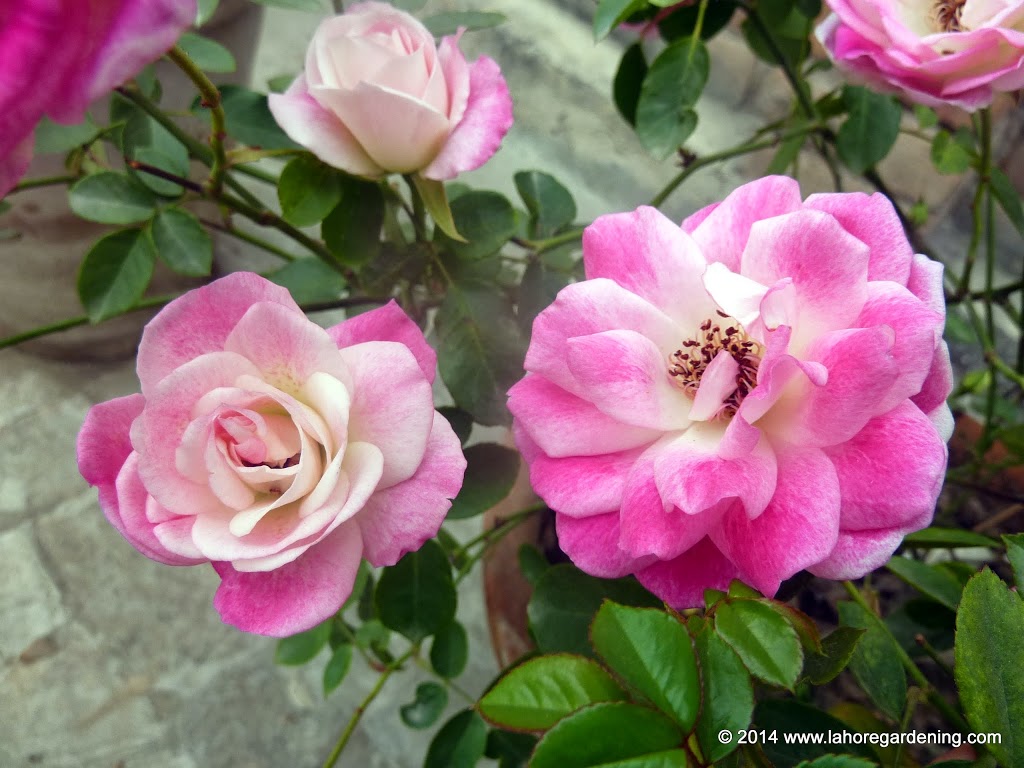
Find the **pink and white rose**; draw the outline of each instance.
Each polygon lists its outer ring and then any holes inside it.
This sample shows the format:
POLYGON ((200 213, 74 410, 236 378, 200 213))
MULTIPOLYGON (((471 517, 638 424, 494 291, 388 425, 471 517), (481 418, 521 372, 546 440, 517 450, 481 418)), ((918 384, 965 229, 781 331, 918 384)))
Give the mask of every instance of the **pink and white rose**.
POLYGON ((164 564, 189 565, 211 562, 222 580, 213 602, 225 622, 249 632, 281 637, 308 629, 334 614, 350 594, 361 557, 375 566, 389 566, 436 534, 461 484, 466 464, 457 436, 432 404, 436 357, 416 325, 393 302, 325 330, 308 320, 285 289, 251 273, 235 273, 187 294, 166 306, 145 329, 137 359, 142 392, 99 404, 91 408, 78 439, 78 467, 87 481, 99 489, 100 503, 110 523, 141 553, 164 564))
POLYGON ((560 546, 580 568, 601 578, 635 574, 647 588, 678 609, 700 605, 705 588, 724 588, 735 577, 772 596, 782 581, 803 569, 827 578, 856 578, 886 562, 905 534, 929 525, 944 474, 952 419, 945 400, 952 386, 948 350, 942 338, 944 307, 941 266, 913 252, 890 203, 882 195, 822 194, 802 200, 795 180, 771 176, 746 185, 677 226, 652 207, 599 218, 583 234, 586 281, 568 286, 536 319, 525 365, 528 374, 509 391, 516 441, 530 467, 532 487, 556 511, 560 546))
POLYGON ((459 35, 444 37, 438 46, 425 26, 409 14, 379 1, 352 5, 344 14, 328 19, 319 26, 307 51, 305 69, 284 94, 270 96, 269 106, 277 122, 289 136, 328 164, 358 176, 378 177, 391 172, 406 173, 419 172, 428 179, 445 180, 480 166, 494 154, 512 123, 512 101, 498 65, 486 56, 469 65, 458 47, 459 35))
POLYGON ((1019 90, 1024 84, 1024 0, 825 0, 832 13, 818 28, 816 34, 836 64, 880 90, 902 93, 915 102, 934 107, 949 103, 971 111, 990 105, 996 93, 1019 90))
POLYGON ((0 198, 10 190, 26 171, 32 156, 34 127, 44 115, 63 125, 83 121, 86 109, 91 102, 128 80, 174 45, 180 34, 196 20, 196 0, 5 0, 0 5, 0 137, 0 198))

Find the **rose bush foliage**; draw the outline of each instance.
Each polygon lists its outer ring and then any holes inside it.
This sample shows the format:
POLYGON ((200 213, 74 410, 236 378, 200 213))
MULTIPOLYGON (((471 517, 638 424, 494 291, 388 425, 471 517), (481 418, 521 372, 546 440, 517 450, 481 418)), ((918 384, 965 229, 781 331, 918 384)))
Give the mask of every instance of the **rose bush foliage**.
POLYGON ((877 89, 902 93, 914 101, 931 107, 949 103, 972 111, 990 104, 996 93, 1018 90, 1024 85, 1024 3, 1020 0, 917 0, 895 3, 888 0, 825 0, 832 13, 817 30, 817 36, 837 64, 877 89))
POLYGON ((222 580, 214 602, 224 621, 250 632, 282 637, 310 628, 335 613, 350 593, 362 557, 375 566, 391 565, 436 534, 461 484, 466 465, 457 436, 433 406, 432 389, 437 358, 414 323, 393 302, 325 330, 308 320, 286 290, 251 273, 234 273, 173 301, 146 327, 137 358, 142 392, 99 404, 90 410, 78 440, 78 463, 83 476, 99 489, 100 503, 109 521, 133 546, 152 559, 175 566, 211 562, 222 580))
POLYGON ((315 32, 306 56, 305 69, 284 94, 271 95, 269 105, 278 123, 293 140, 313 151, 323 162, 356 175, 375 178, 390 172, 419 172, 428 179, 445 180, 480 166, 494 154, 512 123, 512 102, 499 66, 485 55, 470 65, 458 48, 459 35, 447 36, 437 46, 431 33, 414 17, 385 3, 366 2, 353 5, 344 14, 325 20, 315 32))
POLYGON ((802 201, 797 181, 771 176, 748 184, 676 226, 653 208, 598 218, 583 234, 586 281, 568 286, 536 319, 525 365, 528 375, 509 392, 516 440, 528 464, 533 488, 556 511, 560 545, 579 567, 601 578, 635 573, 643 585, 675 607, 697 607, 706 588, 724 588, 736 577, 773 596, 783 580, 804 569, 831 579, 856 578, 884 564, 905 535, 929 524, 943 478, 952 423, 946 400, 953 379, 943 334, 944 308, 940 265, 912 252, 892 205, 880 195, 819 194, 802 201))
POLYGON ((8 0, 0 5, 0 111, 4 116, 0 124, 0 197, 8 191, 25 172, 32 157, 32 131, 44 114, 60 124, 80 123, 90 102, 122 84, 173 46, 181 33, 196 19, 196 0, 8 0))

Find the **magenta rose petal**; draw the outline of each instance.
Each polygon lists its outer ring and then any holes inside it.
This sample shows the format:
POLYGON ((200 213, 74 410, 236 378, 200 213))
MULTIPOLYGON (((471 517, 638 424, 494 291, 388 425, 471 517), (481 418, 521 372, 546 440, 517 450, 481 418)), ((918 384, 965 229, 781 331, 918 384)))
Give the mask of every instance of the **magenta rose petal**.
POLYGON ((423 171, 424 177, 437 180, 448 180, 463 172, 476 169, 485 163, 497 150, 513 122, 512 100, 500 69, 496 62, 482 55, 470 68, 470 81, 469 96, 464 113, 439 153, 423 171))
POLYGON ((687 219, 679 230, 652 209, 600 217, 582 238, 587 281, 568 286, 536 319, 525 365, 528 374, 508 393, 514 433, 535 488, 555 512, 562 548, 579 567, 598 576, 618 576, 627 571, 676 609, 699 606, 706 588, 725 589, 732 578, 742 578, 769 596, 801 569, 849 579, 883 563, 904 535, 929 524, 941 482, 951 419, 945 401, 952 387, 947 347, 940 336, 944 313, 940 268, 913 253, 888 202, 863 195, 825 195, 801 203, 795 180, 775 177, 754 181, 687 219))
POLYGON ((509 408, 529 435, 547 455, 557 458, 576 455, 591 456, 617 452, 653 442, 660 434, 654 430, 622 424, 590 403, 569 393, 538 376, 531 375, 518 382, 509 392, 509 408))
POLYGON ((337 347, 342 348, 368 341, 393 341, 403 344, 412 351, 427 381, 433 384, 437 365, 437 357, 434 351, 426 342, 420 329, 401 309, 395 301, 391 300, 386 305, 355 316, 327 330, 327 332, 337 347))
POLYGON ((243 315, 257 302, 273 302, 292 309, 301 316, 301 312, 286 288, 274 284, 252 273, 234 273, 186 294, 171 302, 146 326, 139 346, 137 367, 144 395, 168 374, 188 362, 205 353, 223 350, 225 341, 243 315))
POLYGON ((423 460, 416 472, 411 478, 374 494, 359 514, 359 524, 363 532, 364 556, 375 567, 394 565, 405 553, 419 549, 425 541, 435 535, 462 484, 466 466, 459 439, 443 416, 435 414, 423 460), (401 514, 405 510, 416 510, 416 515, 401 514))
POLYGON ((905 402, 893 410, 871 420, 864 429, 846 443, 825 450, 837 470, 843 503, 841 525, 844 530, 865 530, 881 528, 903 528, 924 517, 929 517, 934 510, 936 496, 943 480, 947 457, 946 448, 930 421, 911 403, 905 402), (876 457, 872 462, 864 457, 876 457))
POLYGON ((740 261, 749 238, 752 225, 757 221, 795 211, 802 207, 798 183, 789 177, 773 176, 762 179, 756 184, 748 184, 734 191, 723 201, 714 207, 690 233, 709 263, 720 262, 736 273, 740 270, 740 261))
POLYGON ((620 547, 621 535, 619 512, 608 513, 577 518, 562 514, 556 514, 556 530, 560 547, 584 571, 600 578, 619 578, 635 572, 656 560, 654 556, 637 558, 629 555, 620 547))
POLYGON ((835 548, 839 535, 841 494, 835 467, 821 450, 789 447, 778 453, 778 472, 777 491, 762 514, 751 520, 740 510, 732 510, 724 516, 720 528, 710 535, 720 549, 742 572, 747 583, 765 594, 774 594, 782 581, 827 557, 835 548))
POLYGON ((640 569, 635 574, 640 583, 671 606, 679 610, 702 605, 705 589, 726 590, 733 579, 742 578, 741 571, 726 557, 707 536, 685 553, 671 560, 656 562, 640 569))
POLYGON ((215 562, 214 566, 222 580, 214 599, 214 607, 220 614, 223 621, 244 631, 275 637, 283 637, 307 630, 328 618, 338 610, 351 591, 359 565, 362 549, 361 535, 357 526, 343 526, 291 563, 271 571, 239 573, 229 562, 215 562))

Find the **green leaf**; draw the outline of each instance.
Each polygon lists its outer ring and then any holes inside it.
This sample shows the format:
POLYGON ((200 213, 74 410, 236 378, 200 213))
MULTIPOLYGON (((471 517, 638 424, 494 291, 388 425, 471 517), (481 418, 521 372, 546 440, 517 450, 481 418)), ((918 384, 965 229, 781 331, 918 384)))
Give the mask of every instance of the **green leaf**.
POLYGON ((482 443, 471 446, 465 450, 467 466, 464 482, 447 515, 448 519, 462 519, 472 517, 482 513, 496 504, 507 496, 515 482, 520 466, 520 457, 518 452, 507 447, 491 443, 482 443))
POLYGON ((931 153, 932 162, 938 172, 945 175, 960 175, 970 168, 972 161, 972 152, 960 141, 955 140, 948 131, 940 130, 932 140, 931 153))
POLYGON ((955 611, 960 598, 962 588, 959 582, 950 574, 925 563, 902 556, 895 556, 887 563, 887 567, 900 578, 929 597, 955 611))
MULTIPOLYGON (((676 8, 657 25, 663 39, 670 43, 680 38, 692 36, 696 30, 696 24, 700 9, 700 3, 676 8)), ((708 40, 727 26, 738 5, 732 0, 712 0, 705 9, 700 35, 702 40, 708 40)), ((658 2, 662 6, 674 4, 658 2)))
MULTIPOLYGON (((300 149, 298 145, 289 138, 277 124, 269 110, 266 94, 256 92, 240 86, 232 85, 219 86, 222 106, 225 113, 227 134, 231 137, 249 146, 267 149, 300 149)), ((197 111, 201 114, 209 111, 199 106, 197 111)))
POLYGON ((402 720, 408 727, 416 729, 425 729, 434 724, 443 712, 448 702, 448 697, 446 689, 435 682, 424 682, 417 686, 414 700, 400 707, 400 716, 402 720))
POLYGON ((519 297, 517 305, 517 321, 524 334, 530 334, 536 316, 554 301, 557 295, 569 282, 568 276, 564 273, 547 267, 541 259, 528 262, 519 287, 519 297))
POLYGON ((907 535, 904 540, 904 545, 913 548, 944 548, 967 547, 987 547, 994 548, 999 546, 995 540, 983 534, 961 529, 936 527, 930 527, 907 535))
POLYGON ((449 679, 457 677, 464 671, 468 658, 468 637, 465 629, 458 621, 454 621, 437 632, 432 642, 430 653, 431 665, 438 674, 449 679))
POLYGON ((90 143, 96 138, 99 129, 88 115, 82 122, 72 125, 63 125, 55 123, 45 117, 40 120, 35 129, 33 151, 35 155, 58 153, 64 153, 90 143))
POLYGON ((802 134, 793 137, 783 142, 777 151, 765 172, 767 174, 784 174, 796 161, 807 139, 808 134, 802 134))
POLYGON ((739 745, 732 741, 724 743, 718 737, 719 732, 727 730, 734 733, 749 726, 754 706, 754 698, 751 678, 739 657, 723 639, 708 627, 694 635, 701 673, 702 709, 697 725, 696 734, 703 753, 712 762, 716 762, 732 752, 739 745))
POLYGON ((470 191, 451 201, 450 210, 456 228, 465 242, 449 242, 448 247, 461 260, 472 261, 481 259, 496 252, 515 234, 516 228, 515 214, 511 204, 504 196, 496 192, 484 191, 470 191))
POLYGON ((564 654, 535 657, 508 671, 479 701, 479 711, 491 723, 506 729, 532 731, 546 730, 564 717, 588 705, 600 702, 626 700, 626 694, 606 671, 597 663, 582 657, 564 654))
POLYGON ((269 280, 288 289, 296 303, 307 304, 331 301, 338 298, 347 286, 345 277, 316 257, 296 258, 285 266, 267 275, 269 280))
POLYGON ((156 255, 152 240, 145 232, 133 229, 118 231, 104 237, 95 243, 86 254, 80 266, 77 283, 78 295, 91 322, 95 323, 120 314, 135 306, 142 297, 152 276, 156 255))
POLYGON ((604 580, 590 576, 567 564, 552 566, 541 576, 531 597, 527 611, 531 630, 541 651, 546 652, 562 651, 590 655, 592 651, 588 641, 589 628, 594 616, 606 598, 617 603, 642 607, 661 607, 661 603, 632 579, 604 580))
POLYGON ((531 216, 531 231, 533 237, 549 237, 565 226, 573 223, 577 214, 576 204, 570 192, 551 175, 540 171, 522 171, 515 174, 514 181, 518 192, 531 216))
POLYGON ((386 648, 391 638, 391 631, 380 621, 376 619, 367 619, 357 629, 355 635, 356 644, 364 650, 371 649, 375 647, 382 648, 386 648))
POLYGON ((414 185, 422 200, 427 212, 441 231, 451 239, 460 242, 466 242, 456 227, 443 182, 425 178, 417 174, 412 176, 414 185))
MULTIPOLYGON (((121 146, 126 156, 133 160, 158 169, 177 177, 187 177, 189 172, 189 156, 187 148, 164 127, 147 114, 132 106, 121 134, 121 146)), ((185 191, 181 185, 141 169, 129 168, 132 176, 158 195, 172 197, 180 196, 185 191)))
POLYGON ((969 582, 964 590, 956 623, 955 663, 954 670, 961 703, 968 721, 977 733, 998 733, 1002 735, 1002 744, 991 743, 986 746, 1003 766, 1018 768, 1024 765, 1024 677, 1020 674, 1024 665, 1024 603, 987 567, 969 582))
POLYGON ((467 31, 475 31, 495 27, 507 21, 505 14, 495 12, 479 11, 452 11, 438 13, 423 19, 423 23, 435 38, 453 35, 461 28, 467 31))
POLYGON ((858 642, 866 630, 853 627, 840 627, 822 639, 822 653, 808 653, 805 658, 803 676, 815 685, 824 685, 836 677, 847 665, 852 657, 858 642))
POLYGON ((1015 582, 1019 590, 1024 590, 1024 534, 1015 534, 1011 535, 1003 535, 1002 539, 1006 546, 1006 556, 1013 570, 1015 582))
POLYGON ((128 224, 146 221, 152 217, 156 209, 156 201, 151 192, 122 173, 105 171, 84 177, 69 189, 69 204, 75 214, 90 221, 109 224, 128 224))
POLYGON ((335 690, 343 681, 350 668, 353 655, 353 648, 351 644, 345 643, 335 648, 329 661, 324 670, 323 677, 323 688, 325 697, 335 690))
POLYGON ((914 113, 920 128, 927 129, 938 125, 938 116, 934 110, 916 103, 913 107, 914 113))
POLYGON ((151 233, 157 254, 173 271, 183 275, 197 277, 209 275, 212 269, 213 249, 212 239, 196 217, 186 211, 175 208, 168 208, 157 213, 150 223, 151 233))
MULTIPOLYGON (((790 12, 791 24, 794 28, 786 30, 791 34, 781 34, 778 28, 772 30, 774 41, 784 60, 792 67, 798 66, 807 56, 810 50, 807 33, 811 22, 793 7, 790 12), (803 25, 803 32, 795 28, 803 25)), ((757 57, 772 66, 780 65, 772 48, 769 44, 760 28, 748 18, 741 23, 741 31, 748 44, 757 57)))
POLYGON ((262 5, 309 12, 314 13, 320 13, 324 11, 322 0, 252 0, 255 2, 262 5))
POLYGON ((198 0, 197 7, 197 15, 194 24, 195 27, 200 27, 208 22, 217 10, 220 0, 198 0))
POLYGON ((699 679, 692 643, 686 628, 670 615, 660 610, 629 607, 606 601, 597 612, 590 629, 593 647, 609 668, 663 712, 671 716, 683 731, 688 733, 693 727, 700 707, 699 679))
POLYGON ((891 96, 876 93, 862 86, 844 86, 843 97, 850 115, 840 127, 837 137, 837 151, 842 160, 854 173, 861 173, 873 167, 889 153, 898 136, 902 109, 897 101, 891 96))
POLYGON ((769 606, 754 600, 733 600, 718 604, 715 610, 715 629, 734 650, 754 676, 769 683, 792 689, 802 667, 802 650, 797 634, 789 622, 769 606))
POLYGON ((284 93, 296 78, 295 73, 286 73, 271 77, 266 81, 268 90, 272 93, 284 93))
POLYGON ((519 548, 517 554, 518 563, 520 571, 529 584, 535 588, 541 577, 551 566, 542 552, 532 544, 525 542, 519 548))
POLYGON ((637 42, 626 49, 619 63, 613 83, 613 98, 617 108, 625 120, 631 125, 635 125, 637 108, 643 81, 648 72, 647 60, 641 44, 637 42))
POLYGON ((840 602, 838 607, 842 625, 866 630, 855 650, 849 666, 861 686, 882 712, 898 721, 906 701, 907 691, 905 672, 898 656, 898 649, 891 635, 879 626, 863 608, 853 602, 840 602))
POLYGON ((487 726, 476 712, 467 709, 454 716, 437 732, 429 747, 424 763, 424 768, 474 768, 478 760, 483 757, 487 741, 487 726))
POLYGON ((530 768, 583 768, 621 766, 632 763, 638 766, 668 765, 686 768, 685 752, 673 749, 681 743, 681 735, 671 720, 659 713, 638 705, 620 702, 597 703, 574 714, 556 724, 539 740, 530 763, 530 768), (657 755, 670 750, 679 752, 684 757, 666 763, 657 755))
POLYGON ((636 116, 636 128, 639 139, 645 148, 657 157, 664 157, 677 149, 696 130, 697 114, 691 109, 701 95, 709 75, 710 59, 706 46, 700 41, 693 43, 692 38, 683 38, 669 45, 652 63, 642 85, 636 116))
POLYGON ((803 648, 813 653, 818 653, 822 651, 820 634, 814 620, 800 610, 780 601, 768 599, 761 599, 762 603, 770 607, 786 619, 796 631, 803 648))
POLYGON ((634 13, 645 8, 647 4, 646 0, 600 0, 594 16, 593 31, 595 41, 599 41, 606 37, 613 29, 634 13))
POLYGON ((873 760, 849 755, 833 755, 829 754, 810 761, 805 761, 799 764, 796 768, 877 768, 877 762, 873 760))
POLYGON ((499 768, 527 768, 530 757, 537 742, 537 738, 529 734, 512 732, 500 730, 493 730, 488 734, 486 756, 499 762, 499 768))
POLYGON ((434 321, 439 340, 438 351, 440 375, 457 405, 471 414, 475 422, 485 425, 507 424, 510 419, 506 404, 508 389, 521 378, 525 346, 508 299, 493 288, 451 285, 434 321))
MULTIPOLYGON (((792 700, 766 700, 758 703, 755 710, 753 727, 758 730, 775 731, 780 735, 797 733, 822 734, 822 744, 787 743, 785 737, 773 742, 767 741, 759 746, 773 768, 793 768, 801 762, 818 758, 836 750, 836 746, 827 744, 830 734, 848 734, 852 737, 859 733, 838 719, 814 707, 792 700)), ((851 743, 840 747, 844 753, 857 755, 874 760, 874 754, 869 745, 851 743)))
POLYGON ((1024 210, 1022 206, 1020 196, 1007 175, 1000 168, 992 168, 990 174, 990 188, 1000 206, 1020 234, 1024 234, 1024 210))
POLYGON ((437 409, 439 413, 446 418, 458 438, 464 447, 471 434, 473 426, 473 420, 471 415, 467 412, 453 406, 445 406, 437 409))
POLYGON ((378 612, 384 625, 402 634, 414 643, 434 634, 452 621, 455 615, 456 599, 449 563, 443 551, 435 541, 428 540, 420 550, 406 554, 396 565, 383 569, 375 595, 378 612))
POLYGON ((322 222, 321 233, 327 247, 340 263, 353 266, 359 266, 372 260, 380 250, 380 234, 384 219, 384 196, 377 183, 345 177, 341 200, 322 222))
POLYGON ((327 644, 331 629, 332 618, 320 624, 307 631, 279 640, 275 652, 275 663, 282 665, 301 665, 307 663, 317 656, 327 644))
POLYGON ((206 72, 213 73, 227 73, 234 72, 237 67, 234 57, 230 51, 218 42, 191 32, 185 32, 179 39, 177 44, 199 68, 206 72))
POLYGON ((325 164, 311 154, 303 154, 290 161, 281 172, 278 188, 278 197, 285 220, 299 228, 320 223, 341 202, 343 191, 342 178, 338 171, 325 164))

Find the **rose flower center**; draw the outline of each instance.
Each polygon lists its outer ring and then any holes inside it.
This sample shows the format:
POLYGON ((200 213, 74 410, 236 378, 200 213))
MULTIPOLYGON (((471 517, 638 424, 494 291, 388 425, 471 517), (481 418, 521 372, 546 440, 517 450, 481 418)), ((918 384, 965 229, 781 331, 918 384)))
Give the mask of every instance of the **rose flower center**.
POLYGON ((961 16, 967 0, 937 0, 934 7, 934 18, 940 32, 956 32, 963 31, 961 24, 961 16))
POLYGON ((696 396, 703 375, 711 363, 720 352, 725 351, 735 360, 739 367, 735 377, 736 388, 726 399, 718 417, 730 417, 735 414, 744 398, 757 385, 757 373, 763 351, 761 344, 749 338, 738 322, 720 311, 716 312, 722 320, 708 318, 701 324, 699 332, 691 339, 683 342, 681 348, 671 354, 668 359, 668 373, 674 384, 692 397, 696 396))

